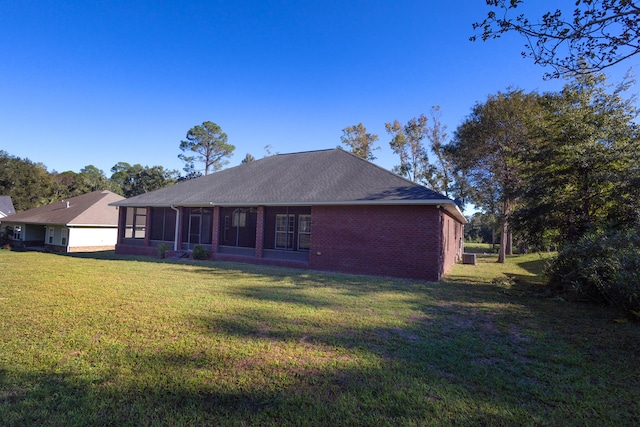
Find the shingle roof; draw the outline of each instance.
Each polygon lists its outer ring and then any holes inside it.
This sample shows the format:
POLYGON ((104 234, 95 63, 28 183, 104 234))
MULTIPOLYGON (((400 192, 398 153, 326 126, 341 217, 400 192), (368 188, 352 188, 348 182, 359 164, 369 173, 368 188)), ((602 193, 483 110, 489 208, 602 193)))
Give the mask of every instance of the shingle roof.
POLYGON ((328 150, 276 155, 244 164, 166 188, 137 196, 118 203, 123 206, 145 205, 238 204, 326 203, 331 202, 421 200, 450 200, 444 196, 407 180, 341 149, 328 150))
POLYGON ((455 205, 451 199, 396 175, 378 166, 341 149, 315 151, 275 155, 234 167, 158 190, 140 195, 115 203, 116 206, 171 206, 242 205, 307 205, 330 204, 450 204, 455 205))
POLYGON ((38 224, 77 225, 116 226, 118 222, 118 216, 116 208, 109 204, 123 200, 125 198, 106 190, 104 191, 96 191, 78 196, 62 201, 56 202, 11 215, 3 218, 3 222, 16 222, 38 224))
POLYGON ((14 206, 12 202, 11 196, 0 196, 0 218, 3 217, 14 214, 15 212, 14 206))

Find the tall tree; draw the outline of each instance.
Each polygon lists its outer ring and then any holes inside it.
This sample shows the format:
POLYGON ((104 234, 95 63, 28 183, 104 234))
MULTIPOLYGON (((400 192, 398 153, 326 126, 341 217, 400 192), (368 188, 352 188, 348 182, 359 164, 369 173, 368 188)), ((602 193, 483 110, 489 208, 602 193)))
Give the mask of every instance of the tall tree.
POLYGON ((427 178, 432 189, 449 197, 453 190, 454 176, 455 173, 446 148, 447 133, 446 132, 447 126, 443 124, 441 120, 442 114, 440 106, 434 106, 431 110, 431 126, 428 126, 426 136, 430 143, 430 148, 436 159, 433 175, 427 178))
POLYGON ((71 171, 67 171, 60 173, 53 171, 51 174, 54 185, 54 189, 55 199, 61 200, 77 196, 86 192, 82 190, 83 185, 78 173, 71 171))
POLYGON ((102 170, 93 165, 88 165, 80 170, 76 177, 77 186, 77 190, 82 194, 94 191, 103 190, 109 190, 117 193, 120 190, 118 186, 108 179, 102 170))
POLYGON ((23 159, 8 154, 7 152, 0 150, 0 194, 11 196, 16 212, 18 212, 40 206, 54 201, 54 183, 44 164, 40 163, 35 163, 28 159, 23 159))
MULTIPOLYGON (((525 37, 527 41, 525 46, 527 50, 522 55, 532 57, 537 64, 552 66, 553 71, 546 76, 555 77, 568 74, 597 72, 623 61, 640 52, 640 4, 633 0, 576 0, 574 10, 564 12, 559 9, 547 12, 537 20, 531 20, 524 12, 512 17, 518 7, 523 6, 524 0, 486 0, 487 5, 492 7, 483 21, 474 23, 473 28, 482 30, 481 37, 483 41, 500 37, 503 33, 516 32, 525 37)), ((470 40, 475 41, 477 36, 472 36, 470 40)))
POLYGON ((379 149, 379 147, 375 146, 375 142, 380 138, 375 134, 367 133, 365 128, 361 122, 357 125, 347 127, 342 130, 343 134, 341 137, 341 143, 350 148, 351 152, 357 156, 369 161, 375 160, 377 158, 373 155, 373 151, 379 149))
POLYGON ((199 162, 204 163, 205 176, 211 170, 216 171, 222 169, 228 162, 227 158, 231 156, 236 147, 228 143, 228 137, 217 124, 209 121, 205 121, 200 125, 196 125, 187 132, 186 139, 180 142, 180 149, 184 152, 177 156, 185 162, 185 171, 190 172, 195 170, 195 162, 199 162))
POLYGON ((515 214, 517 225, 523 229, 534 243, 540 243, 548 236, 556 236, 556 243, 573 242, 588 232, 626 224, 633 224, 640 218, 640 138, 638 126, 634 122, 638 113, 633 97, 623 97, 633 81, 627 80, 614 87, 610 86, 602 74, 579 74, 559 92, 544 97, 545 117, 538 131, 539 144, 524 155, 526 178, 521 205, 515 214))
POLYGON ((245 157, 241 162, 242 164, 252 162, 256 160, 254 156, 249 153, 247 153, 245 157))
POLYGON ((528 150, 532 143, 530 129, 539 113, 538 94, 527 94, 520 90, 511 90, 508 92, 490 96, 484 104, 476 104, 471 114, 456 131, 450 149, 457 169, 463 171, 467 179, 475 189, 470 195, 473 202, 487 212, 498 215, 501 227, 501 238, 498 262, 504 263, 507 254, 511 253, 511 233, 509 223, 511 214, 518 200, 521 175, 521 164, 519 160, 522 152, 528 150))
POLYGON ((395 154, 399 156, 400 160, 400 165, 394 167, 394 172, 411 180, 418 183, 426 183, 428 178, 432 175, 434 170, 433 166, 429 164, 428 155, 423 143, 423 141, 427 136, 427 117, 423 114, 418 117, 410 119, 406 125, 402 125, 398 120, 385 124, 385 128, 392 138, 389 144, 395 154))
POLYGON ((139 164, 131 165, 125 162, 119 162, 110 169, 112 173, 110 180, 117 184, 121 190, 121 194, 127 198, 159 189, 163 188, 176 182, 179 174, 174 170, 167 170, 160 166, 152 166, 154 167, 143 166, 139 164))

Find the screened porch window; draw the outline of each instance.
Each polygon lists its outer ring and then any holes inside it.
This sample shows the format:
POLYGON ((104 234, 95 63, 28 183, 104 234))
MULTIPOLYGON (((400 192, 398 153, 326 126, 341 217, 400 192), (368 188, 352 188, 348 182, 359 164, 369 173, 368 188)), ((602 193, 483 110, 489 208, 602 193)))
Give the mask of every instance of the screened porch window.
POLYGON ((311 215, 299 215, 298 220, 298 250, 310 250, 311 230, 311 215))
POLYGON ((190 245, 207 244, 211 244, 212 238, 211 234, 212 230, 213 210, 210 208, 188 208, 184 210, 182 241, 190 245))
POLYGON ((220 210, 220 226, 219 243, 223 246, 229 246, 251 248, 256 248, 257 208, 253 207, 248 208, 222 207, 220 210))
POLYGON ((126 213, 126 219, 125 238, 142 239, 145 237, 146 229, 146 208, 134 208, 128 207, 126 213))
POLYGON ((151 240, 166 241, 174 241, 175 237, 176 211, 170 208, 152 208, 151 213, 150 234, 151 240))

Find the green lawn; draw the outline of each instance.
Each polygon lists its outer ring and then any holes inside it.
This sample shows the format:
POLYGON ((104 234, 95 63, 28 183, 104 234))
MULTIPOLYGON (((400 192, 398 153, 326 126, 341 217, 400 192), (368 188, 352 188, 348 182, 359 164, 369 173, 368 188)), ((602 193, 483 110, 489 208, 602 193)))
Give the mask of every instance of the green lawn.
POLYGON ((615 314, 603 308, 540 297, 538 274, 545 260, 537 254, 509 258, 508 265, 496 265, 493 257, 480 257, 478 266, 457 265, 441 284, 329 274, 224 263, 119 258, 110 253, 84 257, 0 250, 0 426, 178 425, 640 425, 640 324, 615 322, 615 314))

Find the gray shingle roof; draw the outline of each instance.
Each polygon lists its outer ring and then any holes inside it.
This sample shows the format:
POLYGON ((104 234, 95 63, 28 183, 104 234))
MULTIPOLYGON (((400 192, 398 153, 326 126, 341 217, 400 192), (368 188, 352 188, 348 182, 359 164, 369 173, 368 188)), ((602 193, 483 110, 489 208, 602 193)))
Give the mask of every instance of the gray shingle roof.
POLYGON ((104 191, 96 191, 21 212, 6 217, 1 220, 4 222, 16 222, 34 224, 79 225, 116 226, 118 222, 118 214, 116 208, 109 204, 123 200, 125 198, 106 190, 104 191), (67 201, 69 205, 67 208, 67 201))
POLYGON ((341 149, 331 149, 306 152, 274 155, 155 191, 136 196, 113 204, 117 206, 159 206, 254 205, 308 205, 333 204, 442 204, 464 222, 464 218, 451 199, 396 175, 391 172, 341 149))
POLYGON ((14 206, 12 202, 11 196, 0 196, 0 218, 3 217, 14 214, 15 212, 14 206))
POLYGON ((357 202, 406 201, 450 201, 447 197, 407 180, 341 149, 328 150, 276 155, 241 165, 125 200, 115 204, 122 206, 139 206, 219 204, 313 204, 357 202))

